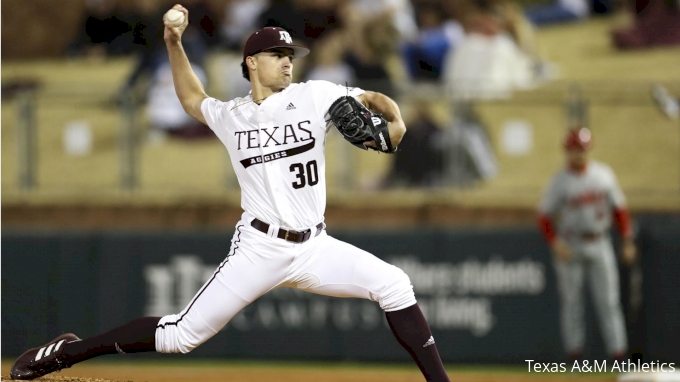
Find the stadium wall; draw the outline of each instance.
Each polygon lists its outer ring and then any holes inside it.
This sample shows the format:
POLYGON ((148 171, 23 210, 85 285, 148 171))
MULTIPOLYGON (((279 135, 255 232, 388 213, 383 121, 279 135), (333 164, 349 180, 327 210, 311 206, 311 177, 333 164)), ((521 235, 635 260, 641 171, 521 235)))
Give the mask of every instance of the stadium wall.
MULTIPOLYGON (((141 203, 120 205, 102 203, 94 205, 82 204, 72 204, 9 203, 2 205, 2 223, 4 227, 27 229, 43 228, 102 229, 210 229, 233 230, 235 224, 240 218, 242 211, 240 207, 224 203, 176 203, 169 205, 150 203, 141 203)), ((473 226, 478 227, 501 226, 535 226, 536 213, 533 209, 524 207, 462 206, 438 204, 404 205, 393 203, 391 207, 364 203, 360 205, 328 205, 325 212, 325 221, 329 227, 340 228, 380 228, 473 226)))
MULTIPOLYGON (((161 315, 179 312, 229 251, 231 231, 98 232, 34 231, 2 230, 3 271, 2 286, 2 353, 16 356, 21 350, 67 330, 86 337, 143 315, 161 315)), ((564 359, 558 329, 558 307, 553 270, 546 245, 534 228, 496 229, 436 229, 373 231, 331 230, 329 234, 365 249, 403 268, 410 276, 419 301, 430 322, 442 356, 448 362, 501 363, 523 363, 525 359, 552 362, 564 359)), ((409 356, 395 342, 377 305, 368 301, 329 298, 282 288, 271 292, 249 306, 215 337, 190 355, 204 357, 331 359, 388 361, 407 360, 409 356)), ((641 218, 639 240, 644 258, 639 268, 643 273, 643 283, 630 283, 629 271, 622 271, 624 296, 641 295, 642 301, 626 304, 632 350, 641 352, 646 360, 678 361, 679 357, 677 324, 680 320, 678 277, 680 273, 679 219, 641 218)), ((585 359, 606 358, 591 308, 588 315, 589 350, 585 359)))

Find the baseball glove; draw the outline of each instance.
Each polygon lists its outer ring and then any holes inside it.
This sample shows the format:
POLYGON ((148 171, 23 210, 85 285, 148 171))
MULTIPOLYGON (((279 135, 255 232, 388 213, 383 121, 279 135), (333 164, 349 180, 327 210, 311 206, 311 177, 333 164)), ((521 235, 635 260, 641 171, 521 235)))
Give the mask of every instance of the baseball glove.
POLYGON ((368 109, 355 98, 351 96, 344 96, 337 99, 330 107, 325 117, 327 122, 335 126, 342 136, 348 141, 354 145, 365 150, 369 148, 380 152, 389 153, 394 153, 397 148, 392 146, 389 134, 387 121, 379 114, 373 112, 368 109), (365 146, 364 143, 369 141, 376 141, 376 147, 369 146, 365 146))

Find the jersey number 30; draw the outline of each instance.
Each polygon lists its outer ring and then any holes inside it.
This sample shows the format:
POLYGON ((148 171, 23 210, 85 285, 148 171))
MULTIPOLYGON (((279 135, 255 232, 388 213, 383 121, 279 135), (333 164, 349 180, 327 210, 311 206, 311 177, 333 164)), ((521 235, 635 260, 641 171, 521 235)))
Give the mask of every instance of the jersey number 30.
POLYGON ((317 161, 313 160, 304 165, 300 163, 295 163, 290 166, 290 172, 296 172, 297 181, 292 183, 293 188, 298 189, 305 187, 305 185, 313 186, 317 184, 319 180, 318 175, 317 161))

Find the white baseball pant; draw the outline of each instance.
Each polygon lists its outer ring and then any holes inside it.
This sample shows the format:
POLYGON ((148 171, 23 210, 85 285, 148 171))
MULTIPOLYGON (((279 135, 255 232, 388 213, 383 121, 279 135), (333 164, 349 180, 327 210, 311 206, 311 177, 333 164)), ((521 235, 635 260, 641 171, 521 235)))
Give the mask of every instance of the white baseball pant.
MULTIPOLYGON (((245 212, 236 227, 230 251, 227 256, 182 312, 164 317, 160 320, 155 333, 156 352, 165 353, 188 353, 220 331, 238 312, 264 294, 275 288, 285 286, 327 296, 363 298, 378 302, 384 311, 396 311, 414 305, 416 301, 409 277, 400 269, 381 260, 365 251, 327 235, 325 230, 303 243, 292 243, 276 237, 278 227, 271 225, 267 234, 253 228, 250 224, 254 217, 245 212)), ((312 235, 316 234, 316 227, 312 227, 312 235)))

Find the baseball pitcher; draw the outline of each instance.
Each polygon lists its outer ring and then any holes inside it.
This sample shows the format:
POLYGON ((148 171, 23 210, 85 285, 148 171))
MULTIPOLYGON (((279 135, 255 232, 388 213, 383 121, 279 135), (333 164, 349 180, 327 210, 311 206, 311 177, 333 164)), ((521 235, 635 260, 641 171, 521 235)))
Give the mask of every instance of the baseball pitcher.
POLYGON ((584 303, 583 288, 587 281, 591 293, 608 353, 615 359, 624 359, 627 349, 627 342, 624 318, 620 302, 618 270, 609 231, 612 221, 616 222, 623 239, 621 258, 624 263, 630 264, 634 261, 636 254, 629 215, 624 196, 610 167, 602 163, 588 160, 588 151, 591 146, 591 133, 586 127, 568 131, 563 141, 567 157, 567 166, 554 177, 543 197, 539 209, 540 228, 552 249, 561 309, 560 320, 564 347, 570 359, 580 359, 585 342, 584 303))
MULTIPOLYGON (((382 94, 320 81, 292 83, 293 59, 307 55, 310 50, 294 44, 286 29, 268 26, 252 34, 246 43, 243 54, 242 73, 251 83, 251 92, 246 96, 225 102, 209 97, 191 67, 182 47, 181 38, 188 22, 176 27, 166 21, 164 36, 169 54, 176 92, 186 112, 212 129, 227 149, 241 188, 243 215, 236 225, 231 247, 220 265, 183 311, 163 317, 143 317, 105 333, 81 340, 72 333, 62 335, 44 345, 28 350, 18 358, 11 370, 13 379, 33 379, 100 355, 154 351, 162 353, 188 353, 218 333, 240 310, 274 288, 289 287, 327 296, 364 298, 377 302, 385 312, 388 324, 399 342, 410 354, 427 381, 449 381, 429 327, 416 301, 409 277, 400 269, 381 260, 367 252, 331 237, 326 233, 323 214, 326 206, 325 144, 327 132, 334 126, 348 141, 361 148, 393 154, 406 130, 397 104, 382 94)), ((183 12, 188 20, 188 10, 177 4, 173 9, 183 12)))

